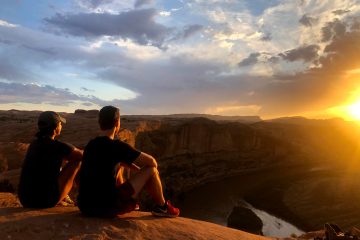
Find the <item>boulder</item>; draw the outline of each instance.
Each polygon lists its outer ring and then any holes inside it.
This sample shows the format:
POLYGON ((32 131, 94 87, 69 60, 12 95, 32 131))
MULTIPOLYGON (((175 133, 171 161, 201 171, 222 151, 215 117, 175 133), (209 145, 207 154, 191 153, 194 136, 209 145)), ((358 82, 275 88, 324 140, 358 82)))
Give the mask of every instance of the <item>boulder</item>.
POLYGON ((253 211, 249 209, 244 207, 243 207, 238 206, 234 207, 229 217, 228 218, 228 224, 227 222, 228 227, 234 228, 252 233, 262 235, 262 230, 263 224, 261 220, 253 211))

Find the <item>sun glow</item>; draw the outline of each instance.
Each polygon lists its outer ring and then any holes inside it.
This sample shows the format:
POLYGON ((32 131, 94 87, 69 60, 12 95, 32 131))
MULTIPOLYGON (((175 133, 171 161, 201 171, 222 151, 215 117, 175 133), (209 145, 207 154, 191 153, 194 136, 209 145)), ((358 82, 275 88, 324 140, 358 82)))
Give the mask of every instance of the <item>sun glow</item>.
POLYGON ((326 112, 333 116, 338 116, 344 119, 345 120, 356 121, 360 121, 360 100, 351 104, 333 107, 328 109, 327 110, 326 112))
MULTIPOLYGON (((329 108, 326 111, 329 115, 336 116, 343 118, 344 120, 353 121, 360 121, 360 87, 359 87, 354 90, 350 92, 348 97, 347 100, 340 105, 329 108)), ((360 72, 360 69, 357 69, 351 72, 352 74, 360 72)))
POLYGON ((360 102, 358 102, 352 105, 348 106, 348 111, 349 113, 354 119, 359 120, 360 120, 360 102))

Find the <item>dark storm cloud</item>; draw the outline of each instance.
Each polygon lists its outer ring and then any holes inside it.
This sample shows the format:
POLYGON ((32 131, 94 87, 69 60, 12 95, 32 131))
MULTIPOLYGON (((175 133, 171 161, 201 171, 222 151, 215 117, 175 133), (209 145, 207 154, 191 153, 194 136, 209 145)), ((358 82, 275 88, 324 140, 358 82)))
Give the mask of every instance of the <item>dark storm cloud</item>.
POLYGON ((299 23, 300 23, 305 26, 308 27, 314 26, 313 25, 315 22, 316 24, 317 19, 312 17, 310 17, 305 14, 305 16, 304 14, 300 20, 299 19, 299 23))
POLYGON ((168 36, 172 30, 165 26, 156 22, 155 19, 158 13, 155 9, 142 9, 138 10, 134 10, 117 14, 103 13, 89 13, 67 14, 57 14, 50 18, 46 18, 45 21, 49 25, 57 27, 61 31, 68 34, 76 36, 88 37, 111 36, 117 36, 126 39, 131 39, 140 44, 145 45, 151 44, 153 45, 160 46, 168 36))
POLYGON ((346 31, 346 24, 342 22, 338 19, 335 19, 335 20, 326 24, 322 29, 322 41, 325 42, 332 40, 333 38, 340 37, 344 35, 346 31))
POLYGON ((154 0, 136 0, 135 4, 134 5, 135 8, 138 8, 142 6, 150 4, 154 2, 154 0))
POLYGON ((258 58, 262 55, 259 53, 251 53, 248 57, 239 62, 238 65, 240 67, 244 67, 253 65, 257 63, 258 63, 259 59, 258 58))
POLYGON ((306 46, 302 46, 298 48, 287 51, 283 53, 279 54, 283 59, 291 62, 301 60, 305 62, 311 62, 316 59, 319 55, 318 54, 320 47, 316 45, 310 45, 306 46))

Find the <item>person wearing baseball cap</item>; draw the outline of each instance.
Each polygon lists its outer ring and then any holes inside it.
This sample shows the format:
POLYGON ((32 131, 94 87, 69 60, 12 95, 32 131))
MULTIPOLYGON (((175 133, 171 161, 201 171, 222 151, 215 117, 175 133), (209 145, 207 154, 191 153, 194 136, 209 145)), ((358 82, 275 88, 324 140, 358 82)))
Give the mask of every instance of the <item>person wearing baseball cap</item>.
POLYGON ((46 208, 53 207, 67 197, 73 185, 74 180, 80 168, 81 164, 83 151, 77 148, 72 145, 55 139, 61 133, 62 125, 66 123, 66 119, 62 117, 57 113, 52 111, 45 111, 40 114, 38 118, 38 131, 36 134, 36 139, 32 141, 27 151, 22 168, 18 192, 20 201, 24 207, 35 208, 46 208), (63 160, 67 163, 63 167, 63 160))

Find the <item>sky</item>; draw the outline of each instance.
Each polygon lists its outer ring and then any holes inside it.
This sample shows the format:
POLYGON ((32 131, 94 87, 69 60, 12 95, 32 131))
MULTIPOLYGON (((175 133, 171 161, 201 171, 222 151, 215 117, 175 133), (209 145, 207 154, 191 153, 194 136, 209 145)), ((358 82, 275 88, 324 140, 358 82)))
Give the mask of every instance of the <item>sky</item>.
POLYGON ((299 115, 316 118, 334 117, 355 118, 360 119, 360 0, 147 0, 2 0, 0 10, 0 109, 39 110, 52 110, 62 112, 72 112, 76 109, 98 109, 106 105, 114 105, 121 109, 122 114, 152 114, 201 113, 221 115, 255 115, 265 118, 299 115))

